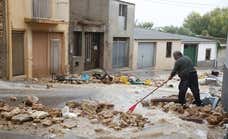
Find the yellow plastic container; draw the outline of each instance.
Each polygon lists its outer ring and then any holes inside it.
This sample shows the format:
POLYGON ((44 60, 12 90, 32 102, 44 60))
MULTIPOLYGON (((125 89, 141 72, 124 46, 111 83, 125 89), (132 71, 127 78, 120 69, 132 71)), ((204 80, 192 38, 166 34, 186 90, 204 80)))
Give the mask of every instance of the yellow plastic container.
POLYGON ((152 81, 150 80, 145 80, 144 83, 144 85, 146 85, 150 86, 152 83, 152 81))
POLYGON ((128 79, 128 77, 126 76, 120 76, 120 83, 127 84, 129 84, 128 79))

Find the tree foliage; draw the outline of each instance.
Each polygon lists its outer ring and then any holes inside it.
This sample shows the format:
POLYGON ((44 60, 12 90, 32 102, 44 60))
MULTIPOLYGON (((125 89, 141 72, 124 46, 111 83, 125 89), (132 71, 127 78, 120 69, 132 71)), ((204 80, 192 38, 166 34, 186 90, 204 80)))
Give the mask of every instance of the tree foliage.
POLYGON ((191 31, 197 34, 201 34, 201 32, 203 29, 202 25, 203 26, 202 24, 201 26, 201 15, 199 13, 193 12, 186 18, 188 19, 185 19, 183 27, 184 26, 186 28, 190 29, 191 31))
POLYGON ((225 38, 226 35, 228 31, 228 8, 222 8, 224 9, 217 8, 212 11, 207 13, 206 14, 201 16, 199 13, 194 12, 189 15, 185 20, 183 26, 186 28, 199 35, 208 35, 216 37, 221 37, 225 38))
POLYGON ((194 35, 189 29, 182 27, 168 26, 163 27, 159 28, 159 31, 170 33, 178 34, 185 35, 194 35))
POLYGON ((192 13, 188 15, 184 21, 183 26, 179 27, 172 26, 158 27, 154 28, 153 26, 154 26, 153 22, 137 22, 136 20, 136 26, 141 28, 150 29, 154 29, 160 31, 178 34, 187 35, 198 35, 209 36, 225 38, 228 32, 228 7, 226 8, 217 8, 203 15, 200 15, 200 14, 196 12, 192 12, 192 13))
POLYGON ((144 28, 147 29, 151 29, 149 30, 153 29, 154 23, 152 22, 137 22, 136 20, 136 27, 144 28))

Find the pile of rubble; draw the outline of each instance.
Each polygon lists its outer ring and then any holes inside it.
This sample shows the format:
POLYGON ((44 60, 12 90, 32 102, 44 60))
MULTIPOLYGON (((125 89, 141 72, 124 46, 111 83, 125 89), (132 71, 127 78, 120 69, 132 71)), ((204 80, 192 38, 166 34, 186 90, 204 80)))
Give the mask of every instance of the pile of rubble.
MULTIPOLYGON (((107 127, 116 130, 120 130, 129 127, 134 127, 143 128, 146 123, 149 121, 141 115, 137 114, 133 114, 117 111, 114 110, 114 105, 110 104, 102 103, 89 102, 85 101, 79 103, 74 101, 67 102, 65 107, 63 109, 55 108, 51 108, 39 103, 39 98, 32 96, 26 98, 23 102, 16 106, 8 105, 12 103, 0 101, 0 128, 9 130, 16 129, 20 129, 20 127, 27 125, 35 125, 35 131, 41 129, 48 129, 45 131, 51 132, 51 133, 56 131, 58 133, 52 133, 58 135, 61 129, 70 129, 78 127, 78 121, 82 117, 90 120, 92 124, 102 124, 107 127), (57 131, 54 127, 58 126, 57 131)), ((12 97, 8 100, 13 101, 18 101, 16 97, 12 97)))
MULTIPOLYGON (((42 104, 38 103, 40 99, 34 96, 30 97, 30 96, 23 102, 25 103, 19 104, 16 108, 15 106, 11 106, 8 104, 4 102, 0 102, 0 114, 1 118, 11 122, 14 124, 23 124, 24 122, 28 122, 39 123, 43 125, 44 126, 49 126, 53 124, 64 120, 62 118, 61 120, 62 114, 60 109, 58 109, 50 108, 42 104)), ((11 101, 16 101, 16 98, 11 98, 10 97, 11 101)))
POLYGON ((148 123, 148 120, 141 115, 137 114, 133 114, 124 112, 116 111, 114 109, 114 105, 110 104, 102 103, 96 103, 84 101, 80 103, 73 101, 69 102, 67 102, 66 105, 71 108, 71 111, 75 113, 78 113, 78 116, 83 117, 85 117, 91 120, 91 123, 101 123, 106 126, 110 128, 112 128, 116 130, 120 130, 124 128, 130 127, 134 127, 143 128, 146 123, 148 123))
POLYGON ((193 100, 193 98, 189 93, 187 96, 188 103, 189 101, 190 103, 183 106, 180 104, 174 102, 177 102, 177 96, 173 96, 163 99, 152 99, 152 100, 148 102, 145 101, 141 104, 145 107, 151 108, 153 109, 158 108, 164 111, 165 112, 170 112, 178 115, 180 119, 188 121, 190 121, 198 123, 206 123, 212 127, 215 126, 221 126, 226 123, 228 122, 228 115, 222 111, 222 106, 220 105, 218 105, 214 110, 211 105, 206 105, 201 107, 197 107, 196 105, 191 104, 193 100), (162 103, 162 100, 166 100, 164 101, 162 103), (164 102, 166 101, 171 101, 169 102, 164 102))

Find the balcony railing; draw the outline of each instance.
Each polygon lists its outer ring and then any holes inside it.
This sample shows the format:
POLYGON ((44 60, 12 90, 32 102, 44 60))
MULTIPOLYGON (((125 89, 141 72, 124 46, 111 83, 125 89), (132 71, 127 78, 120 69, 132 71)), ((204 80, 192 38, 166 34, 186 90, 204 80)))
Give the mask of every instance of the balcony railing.
POLYGON ((52 0, 33 0, 32 7, 33 13, 33 17, 38 18, 51 18, 52 16, 52 0))

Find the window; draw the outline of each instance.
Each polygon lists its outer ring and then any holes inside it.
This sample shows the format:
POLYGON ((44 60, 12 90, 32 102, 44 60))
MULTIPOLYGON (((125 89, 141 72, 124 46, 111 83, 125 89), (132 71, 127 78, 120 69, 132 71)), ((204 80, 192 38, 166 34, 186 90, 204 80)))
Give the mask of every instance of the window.
POLYGON ((166 49, 166 57, 169 58, 171 57, 172 53, 172 42, 167 42, 166 49))
POLYGON ((119 25, 121 29, 122 30, 126 30, 127 28, 127 5, 121 4, 119 4, 119 25))
POLYGON ((52 14, 52 1, 48 0, 33 0, 32 3, 33 7, 32 11, 33 9, 33 17, 40 18, 51 18, 52 14))
POLYGON ((119 4, 119 16, 123 16, 126 17, 127 13, 127 5, 121 4, 119 4))
POLYGON ((211 49, 206 49, 205 61, 206 60, 210 60, 211 58, 211 49))

